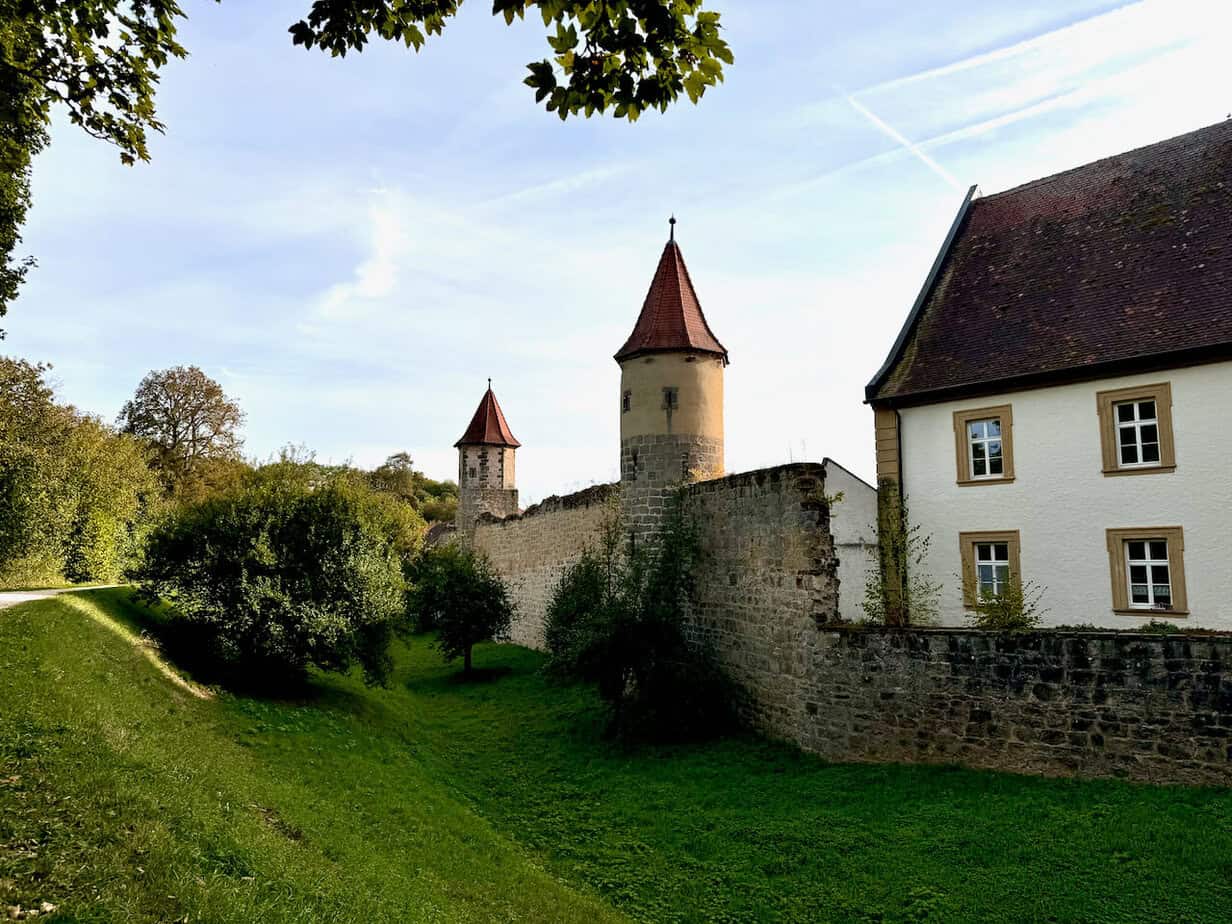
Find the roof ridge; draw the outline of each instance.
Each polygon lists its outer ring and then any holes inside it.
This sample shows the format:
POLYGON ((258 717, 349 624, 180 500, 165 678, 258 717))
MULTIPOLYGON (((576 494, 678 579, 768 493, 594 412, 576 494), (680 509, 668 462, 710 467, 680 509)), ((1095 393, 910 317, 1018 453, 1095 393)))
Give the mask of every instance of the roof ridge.
POLYGON ((1232 116, 1198 128, 1128 150, 1098 158, 1094 160, 990 194, 980 196, 978 200, 985 201, 992 200, 1049 184, 1076 173, 1087 170, 1096 166, 1138 154, 1145 151, 1166 146, 1186 138, 1198 135, 1224 125, 1232 126, 1232 116))

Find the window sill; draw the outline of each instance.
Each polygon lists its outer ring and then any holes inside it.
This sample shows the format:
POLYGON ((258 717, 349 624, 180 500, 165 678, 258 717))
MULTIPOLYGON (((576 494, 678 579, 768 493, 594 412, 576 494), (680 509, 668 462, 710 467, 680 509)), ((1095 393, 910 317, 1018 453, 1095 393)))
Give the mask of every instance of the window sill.
POLYGON ((1169 473, 1176 471, 1176 464, 1169 465, 1150 466, 1127 468, 1104 469, 1102 473, 1106 476, 1118 476, 1169 473))
POLYGON ((960 479, 955 482, 960 486, 968 486, 1005 484, 1014 482, 1014 476, 1010 475, 1004 477, 980 479, 960 479))
POLYGON ((1167 610, 1145 609, 1114 609, 1113 612, 1118 615, 1132 616, 1140 618, 1153 617, 1184 618, 1190 615, 1190 610, 1167 610))

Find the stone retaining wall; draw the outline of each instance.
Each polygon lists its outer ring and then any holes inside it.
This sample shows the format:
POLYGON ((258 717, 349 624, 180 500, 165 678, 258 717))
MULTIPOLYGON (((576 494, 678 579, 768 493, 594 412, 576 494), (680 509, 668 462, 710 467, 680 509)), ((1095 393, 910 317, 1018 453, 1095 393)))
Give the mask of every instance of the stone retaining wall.
POLYGON ((1232 637, 1050 632, 1008 635, 956 629, 907 630, 802 628, 793 617, 783 621, 781 663, 787 665, 800 711, 783 714, 776 700, 755 715, 758 727, 829 759, 847 761, 941 762, 1016 772, 1119 777, 1163 783, 1232 785, 1232 637))

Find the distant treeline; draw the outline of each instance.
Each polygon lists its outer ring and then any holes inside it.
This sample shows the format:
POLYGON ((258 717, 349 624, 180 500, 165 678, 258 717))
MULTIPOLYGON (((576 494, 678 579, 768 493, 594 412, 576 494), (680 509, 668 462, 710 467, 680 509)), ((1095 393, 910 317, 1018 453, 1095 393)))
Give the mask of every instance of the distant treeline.
POLYGON ((139 566, 150 530, 185 508, 241 489, 271 464, 294 467, 307 483, 332 484, 340 481, 398 503, 404 525, 422 534, 428 523, 453 520, 458 488, 450 481, 436 481, 415 470, 407 452, 396 453, 375 469, 321 465, 304 449, 285 450, 275 463, 260 464, 244 458, 239 430, 245 416, 218 384, 195 367, 177 367, 148 374, 113 425, 58 401, 49 378, 50 366, 13 358, 0 358, 0 587, 118 581, 139 566))

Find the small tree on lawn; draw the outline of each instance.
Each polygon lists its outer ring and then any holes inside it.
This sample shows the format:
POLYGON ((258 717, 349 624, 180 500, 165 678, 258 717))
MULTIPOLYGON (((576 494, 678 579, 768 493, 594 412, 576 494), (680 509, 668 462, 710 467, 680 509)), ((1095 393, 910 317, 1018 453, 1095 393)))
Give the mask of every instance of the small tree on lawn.
POLYGON ((415 585, 410 595, 410 607, 419 629, 435 628, 438 633, 437 646, 448 661, 463 657, 465 675, 472 672, 472 650, 474 645, 508 633, 512 621, 513 606, 504 583, 487 558, 482 553, 454 544, 425 551, 415 573, 415 585))

